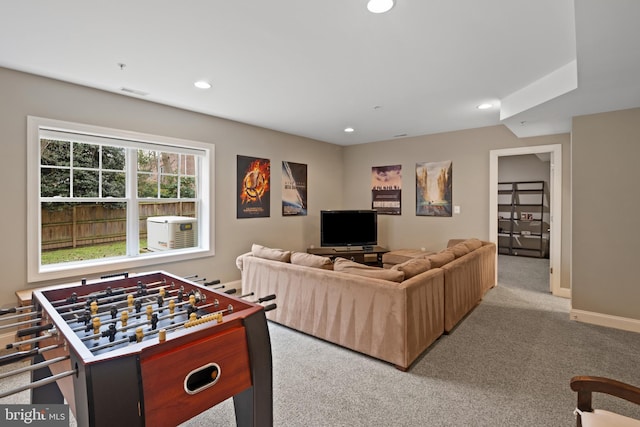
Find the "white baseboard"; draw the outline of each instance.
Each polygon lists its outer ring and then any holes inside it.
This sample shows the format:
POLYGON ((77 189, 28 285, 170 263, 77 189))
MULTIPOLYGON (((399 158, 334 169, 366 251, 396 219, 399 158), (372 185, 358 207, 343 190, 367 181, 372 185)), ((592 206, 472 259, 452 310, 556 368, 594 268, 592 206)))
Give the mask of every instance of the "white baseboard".
POLYGON ((622 317, 575 309, 570 309, 570 318, 574 320, 597 325, 634 332, 640 333, 640 320, 636 319, 622 317))
POLYGON ((552 294, 555 296, 570 299, 571 297, 571 289, 567 288, 557 288, 552 294))

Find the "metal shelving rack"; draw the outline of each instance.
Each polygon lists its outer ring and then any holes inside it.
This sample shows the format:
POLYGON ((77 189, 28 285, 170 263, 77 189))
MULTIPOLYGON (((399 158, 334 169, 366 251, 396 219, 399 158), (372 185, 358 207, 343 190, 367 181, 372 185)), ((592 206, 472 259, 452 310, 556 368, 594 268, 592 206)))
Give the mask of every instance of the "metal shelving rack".
POLYGON ((548 236, 544 231, 545 223, 544 219, 545 207, 545 181, 519 181, 517 182, 498 182, 498 252, 502 254, 513 255, 543 257, 547 256, 548 236))

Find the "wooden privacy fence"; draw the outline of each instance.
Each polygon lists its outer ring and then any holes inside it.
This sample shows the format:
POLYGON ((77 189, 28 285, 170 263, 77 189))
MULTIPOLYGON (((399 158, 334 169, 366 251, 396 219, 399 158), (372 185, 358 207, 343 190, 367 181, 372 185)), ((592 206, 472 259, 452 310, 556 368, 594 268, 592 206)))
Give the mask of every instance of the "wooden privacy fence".
MULTIPOLYGON (((42 221, 42 250, 77 247, 126 240, 126 208, 107 208, 97 205, 84 205, 68 206, 60 210, 52 211, 45 209, 41 209, 42 221)), ((183 216, 196 217, 196 211, 195 202, 155 202, 153 203, 141 203, 139 208, 140 212, 139 229, 141 238, 146 238, 146 218, 156 216, 183 216)))

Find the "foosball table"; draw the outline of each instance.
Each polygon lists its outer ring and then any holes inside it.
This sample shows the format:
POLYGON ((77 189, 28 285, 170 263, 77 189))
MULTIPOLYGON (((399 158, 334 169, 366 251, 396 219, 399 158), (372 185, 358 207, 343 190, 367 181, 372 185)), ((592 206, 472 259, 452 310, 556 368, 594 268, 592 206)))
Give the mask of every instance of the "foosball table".
POLYGON ((237 426, 271 426, 273 422, 272 401, 272 364, 270 339, 264 311, 275 308, 275 303, 265 307, 261 303, 276 297, 270 296, 251 301, 245 296, 237 297, 162 271, 105 278, 90 283, 84 281, 54 289, 33 292, 30 320, 19 322, 21 335, 33 337, 20 342, 21 346, 29 343, 32 347, 0 358, 2 364, 28 357, 33 357, 32 366, 20 369, 31 371, 31 403, 63 403, 65 398, 79 426, 175 426, 233 396, 237 426))

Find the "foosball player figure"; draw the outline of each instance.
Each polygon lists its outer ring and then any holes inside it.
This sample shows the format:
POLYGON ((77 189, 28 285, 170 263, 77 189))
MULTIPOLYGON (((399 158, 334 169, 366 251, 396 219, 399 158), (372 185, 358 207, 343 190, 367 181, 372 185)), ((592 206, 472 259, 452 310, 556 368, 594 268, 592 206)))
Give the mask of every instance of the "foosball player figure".
MULTIPOLYGON (((142 302, 140 300, 136 300, 134 306, 135 306, 135 310, 137 314, 138 314, 140 313, 142 305, 142 302)), ((139 318, 139 315, 138 315, 135 317, 138 318, 139 318)))
POLYGON ((158 315, 157 313, 153 313, 151 317, 151 329, 154 330, 157 328, 158 320, 158 315))
POLYGON ((147 305, 146 308, 147 320, 150 321, 152 316, 153 310, 153 309, 152 305, 147 305))
POLYGON ((174 315, 175 309, 175 302, 172 298, 169 302, 168 306, 169 306, 170 317, 172 320, 174 315))
POLYGON ((134 303, 134 297, 132 294, 128 294, 127 299, 128 312, 132 312, 133 307, 134 303))
POLYGON ((108 337, 109 341, 110 342, 114 342, 117 331, 116 325, 113 323, 111 323, 108 328, 107 330, 102 332, 102 337, 108 337))
POLYGON ((94 317, 92 321, 93 329, 95 335, 99 335, 94 338, 95 340, 99 339, 100 330, 101 322, 99 317, 94 317))
POLYGON ((78 318, 78 323, 82 322, 85 326, 85 332, 89 331, 90 329, 90 324, 92 320, 91 312, 89 310, 85 310, 84 314, 78 318))
POLYGON ((163 310, 164 299, 162 295, 160 295, 156 298, 156 302, 158 307, 158 312, 162 314, 163 310))
POLYGON ((121 327, 125 328, 127 325, 128 317, 128 313, 126 310, 121 312, 121 327))
POLYGON ((78 299, 78 297, 77 293, 73 292, 65 301, 69 304, 73 304, 77 303, 78 299))
POLYGON ((117 315, 118 310, 116 306, 114 305, 112 305, 110 309, 110 314, 112 319, 115 319, 117 315))
POLYGON ((97 301, 93 300, 90 304, 90 310, 92 314, 93 315, 97 314, 98 310, 98 305, 97 301))

